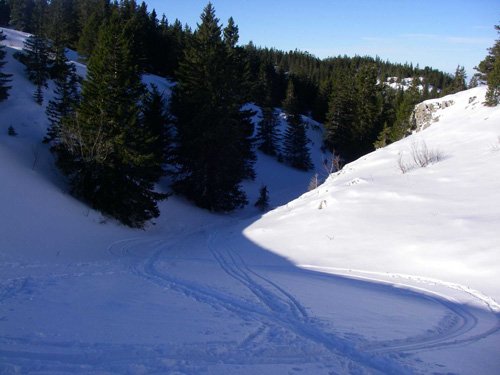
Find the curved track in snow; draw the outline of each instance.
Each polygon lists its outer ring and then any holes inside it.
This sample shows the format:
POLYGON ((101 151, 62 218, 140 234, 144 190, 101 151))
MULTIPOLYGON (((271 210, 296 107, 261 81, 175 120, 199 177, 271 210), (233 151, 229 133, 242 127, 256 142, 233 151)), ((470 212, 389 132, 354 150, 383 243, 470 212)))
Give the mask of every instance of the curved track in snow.
MULTIPOLYGON (((16 337, 0 334, 0 358, 5 364, 0 366, 0 372, 15 373, 15 368, 32 369, 34 365, 40 372, 113 373, 133 372, 137 364, 146 372, 177 371, 181 373, 196 373, 201 368, 215 364, 264 365, 286 364, 291 366, 302 365, 307 361, 323 363, 342 373, 414 373, 412 365, 403 353, 426 351, 472 343, 500 331, 500 321, 494 313, 496 324, 485 327, 473 310, 441 297, 409 291, 406 295, 417 301, 425 301, 445 312, 437 327, 430 327, 424 334, 383 341, 369 341, 357 336, 357 332, 349 339, 335 329, 335 321, 326 323, 315 315, 314 306, 307 305, 269 270, 264 273, 246 263, 247 253, 241 253, 229 239, 216 233, 210 234, 194 233, 199 238, 213 267, 213 278, 220 279, 222 274, 227 280, 219 286, 206 285, 195 278, 168 272, 174 261, 169 256, 170 251, 187 239, 189 235, 175 242, 159 239, 146 239, 137 238, 120 241, 109 247, 108 252, 117 258, 118 264, 110 271, 107 264, 91 264, 62 272, 24 278, 11 279, 0 283, 0 306, 25 298, 35 289, 43 294, 45 288, 62 285, 68 280, 80 280, 115 274, 132 275, 142 280, 217 310, 223 310, 238 320, 251 322, 251 329, 236 341, 151 344, 114 344, 101 341, 49 340, 43 337, 23 336, 16 337), (184 359, 189 357, 194 367, 183 366, 184 359)), ((311 272, 284 266, 279 270, 289 278, 299 277, 301 282, 312 276, 311 272)), ((385 293, 391 293, 389 288, 381 287, 385 293)), ((328 282, 335 283, 335 275, 328 282)))
POLYGON ((207 303, 223 306, 231 311, 251 315, 263 324, 256 332, 243 340, 239 347, 247 349, 252 347, 252 343, 263 340, 263 336, 275 326, 279 326, 303 339, 311 341, 335 352, 339 355, 349 357, 369 368, 378 369, 387 371, 387 360, 380 361, 368 354, 384 354, 432 350, 447 347, 475 342, 500 331, 500 317, 492 312, 497 323, 486 329, 478 325, 479 318, 466 306, 460 305, 440 296, 429 294, 414 293, 415 298, 429 301, 441 306, 448 311, 437 329, 431 330, 426 334, 401 339, 356 345, 331 332, 325 332, 320 322, 308 313, 306 307, 293 295, 268 277, 265 277, 249 267, 239 252, 224 243, 228 242, 218 238, 217 234, 208 235, 207 247, 222 270, 237 283, 249 290, 255 296, 256 302, 237 302, 231 297, 223 296, 198 286, 187 284, 178 280, 173 280, 154 265, 160 259, 163 249, 159 250, 145 262, 142 270, 137 273, 156 283, 163 284, 167 283, 169 288, 178 289, 185 294, 207 303))

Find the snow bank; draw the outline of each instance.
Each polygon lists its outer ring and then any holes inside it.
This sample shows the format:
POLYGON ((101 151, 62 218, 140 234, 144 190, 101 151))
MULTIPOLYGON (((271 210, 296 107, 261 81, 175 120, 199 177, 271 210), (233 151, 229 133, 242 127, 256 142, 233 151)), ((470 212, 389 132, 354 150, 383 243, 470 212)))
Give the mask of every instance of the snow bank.
POLYGON ((260 245, 290 259, 296 264, 317 267, 330 267, 339 270, 353 270, 375 272, 382 274, 401 274, 426 277, 460 285, 480 292, 500 303, 500 197, 498 193, 500 189, 500 107, 488 108, 483 105, 486 88, 480 87, 439 99, 455 102, 451 106, 437 110, 433 115, 436 120, 428 129, 366 156, 344 167, 342 171, 331 176, 325 184, 267 215, 247 228, 244 232, 248 238, 260 245), (423 149, 424 145, 441 155, 441 160, 424 168, 413 166, 412 149, 423 149), (399 159, 410 166, 408 172, 402 174, 399 159))

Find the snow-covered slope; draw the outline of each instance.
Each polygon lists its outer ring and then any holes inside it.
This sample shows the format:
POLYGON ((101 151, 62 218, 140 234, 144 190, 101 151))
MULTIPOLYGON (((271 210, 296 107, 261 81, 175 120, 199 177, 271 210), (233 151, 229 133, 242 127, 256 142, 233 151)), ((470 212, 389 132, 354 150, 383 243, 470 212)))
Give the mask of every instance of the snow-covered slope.
MULTIPOLYGON (((487 108, 482 105, 486 88, 480 87, 438 100, 453 101, 454 105, 436 111, 433 115, 437 121, 428 129, 368 155, 346 166, 341 172, 331 175, 325 184, 267 215, 245 230, 248 237, 262 246, 285 256, 298 264, 324 269, 362 271, 418 276, 461 285, 480 291, 500 302, 500 168, 500 108, 487 108), (415 166, 413 153, 423 154, 426 146, 429 155, 438 154, 440 160, 425 167, 415 166), (402 167, 409 170, 403 174, 402 167)), ((492 301, 491 306, 500 307, 492 301)))
MULTIPOLYGON (((411 139, 405 140, 350 164, 319 188, 287 204, 305 191, 312 174, 295 171, 259 153, 256 180, 243 185, 253 203, 262 184, 268 185, 272 205, 281 207, 261 217, 253 205, 230 215, 215 215, 199 209, 177 196, 161 203, 161 217, 144 231, 129 229, 101 216, 70 196, 46 146, 40 143, 47 125, 43 109, 32 101, 33 86, 24 78, 23 67, 13 59, 10 47, 6 71, 14 74, 10 99, 0 103, 0 374, 349 374, 396 374, 429 373, 497 374, 499 368, 498 261, 498 160, 500 156, 499 109, 486 109, 480 104, 485 89, 478 89, 453 96, 454 105, 435 113, 441 119, 416 136, 443 154, 441 162, 401 173, 397 156, 402 151, 404 163, 410 164, 411 139), (6 135, 9 124, 18 131, 17 138, 6 135)), ((317 172, 322 173, 321 134, 320 125, 310 122, 308 135, 317 172)), ((20 49, 24 34, 8 30, 6 44, 20 49)), ((172 84, 159 77, 147 76, 144 81, 156 84, 167 93, 172 84)), ((85 74, 85 66, 79 64, 79 73, 85 74)), ((158 188, 168 189, 165 181, 158 188)))

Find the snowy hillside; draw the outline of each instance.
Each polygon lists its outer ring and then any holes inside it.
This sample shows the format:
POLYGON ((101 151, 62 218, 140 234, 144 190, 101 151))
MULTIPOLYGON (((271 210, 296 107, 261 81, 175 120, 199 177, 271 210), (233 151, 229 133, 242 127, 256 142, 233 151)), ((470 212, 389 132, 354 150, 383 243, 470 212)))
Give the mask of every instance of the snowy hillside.
POLYGON ((268 215, 250 227, 247 232, 249 236, 265 247, 279 252, 300 264, 315 266, 417 275, 466 285, 493 297, 500 302, 500 233, 500 216, 499 211, 500 171, 498 167, 500 155, 500 109, 482 107, 486 88, 482 87, 433 101, 452 101, 453 105, 436 111, 432 115, 436 122, 429 128, 397 143, 366 156, 348 165, 340 172, 331 176, 324 185, 268 215), (424 153, 426 147, 429 155, 439 154, 439 160, 423 168, 416 165, 412 153, 424 153), (401 167, 408 170, 404 174, 401 167))
MULTIPOLYGON (((177 196, 161 203, 161 216, 145 230, 134 230, 116 224, 71 197, 47 147, 41 143, 47 124, 43 108, 32 101, 34 87, 25 79, 22 65, 11 57, 15 48, 20 48, 25 34, 7 30, 8 62, 4 71, 14 74, 9 100, 0 103, 0 323, 0 374, 407 374, 420 373, 497 374, 500 367, 500 308, 499 200, 500 110, 483 108, 484 87, 452 96, 454 104, 432 114, 438 121, 421 133, 351 163, 317 189, 303 195, 314 172, 299 172, 259 153, 256 165, 257 179, 244 185, 252 204, 262 184, 268 185, 272 206, 282 206, 262 216, 253 205, 229 215, 216 215, 197 208, 177 196), (424 168, 411 168, 412 138, 441 153, 441 160, 424 168), (16 137, 6 135, 10 124, 18 131, 16 137)), ((321 127, 308 119, 311 152, 317 173, 322 174, 321 127)), ((148 76, 143 79, 168 92, 172 84, 160 77, 148 76)), ((79 64, 79 74, 85 74, 85 66, 79 64)), ((50 87, 45 93, 45 104, 50 96, 50 87)), ((166 181, 158 189, 168 189, 166 181)))

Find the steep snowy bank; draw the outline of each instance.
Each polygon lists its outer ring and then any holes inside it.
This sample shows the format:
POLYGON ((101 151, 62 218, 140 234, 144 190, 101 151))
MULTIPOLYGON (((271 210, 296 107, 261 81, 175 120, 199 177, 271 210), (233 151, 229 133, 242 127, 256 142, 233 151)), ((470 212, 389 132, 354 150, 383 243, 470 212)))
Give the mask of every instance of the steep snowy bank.
MULTIPOLYGON (((325 184, 267 215, 245 230, 247 237, 258 244, 290 259, 297 264, 334 272, 367 271, 372 278, 382 278, 388 274, 401 274, 408 278, 417 276, 427 278, 430 283, 440 281, 474 289, 500 302, 500 197, 498 193, 500 189, 500 108, 487 108, 482 105, 486 88, 481 86, 437 101, 453 101, 453 105, 435 111, 433 124, 425 130, 394 144, 370 154, 348 165, 340 172, 332 175, 325 184), (425 154, 425 146, 429 155, 438 154, 438 160, 425 167, 416 166, 412 154, 425 154)), ((491 302, 497 309, 499 304, 491 302)))

